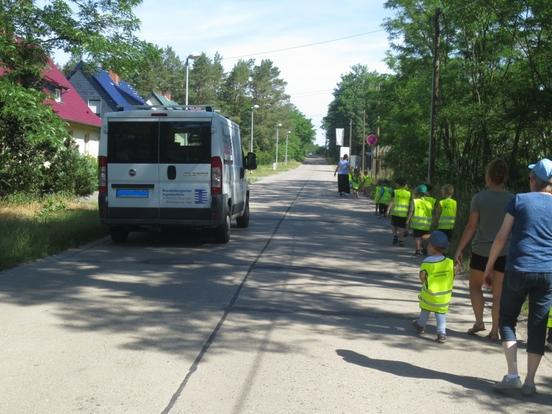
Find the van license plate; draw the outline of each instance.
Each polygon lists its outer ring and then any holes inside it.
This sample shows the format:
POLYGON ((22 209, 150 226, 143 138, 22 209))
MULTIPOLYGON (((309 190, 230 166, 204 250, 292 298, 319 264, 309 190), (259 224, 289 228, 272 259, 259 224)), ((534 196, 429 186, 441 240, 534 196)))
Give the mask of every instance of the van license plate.
POLYGON ((117 189, 116 192, 116 196, 119 198, 149 198, 149 190, 147 189, 117 189))

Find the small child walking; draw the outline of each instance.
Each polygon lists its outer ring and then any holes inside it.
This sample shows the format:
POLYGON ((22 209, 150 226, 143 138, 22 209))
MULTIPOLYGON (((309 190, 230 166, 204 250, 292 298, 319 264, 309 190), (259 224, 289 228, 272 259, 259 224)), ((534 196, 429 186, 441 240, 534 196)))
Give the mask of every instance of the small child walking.
POLYGON ((437 326, 437 336, 436 341, 440 343, 445 343, 447 338, 446 333, 446 316, 452 294, 454 279, 454 260, 444 257, 444 253, 448 247, 448 238, 442 231, 433 231, 429 239, 428 248, 428 255, 422 263, 419 275, 422 285, 419 297, 420 314, 418 319, 412 322, 418 334, 424 333, 429 316, 432 311, 435 315, 437 326))

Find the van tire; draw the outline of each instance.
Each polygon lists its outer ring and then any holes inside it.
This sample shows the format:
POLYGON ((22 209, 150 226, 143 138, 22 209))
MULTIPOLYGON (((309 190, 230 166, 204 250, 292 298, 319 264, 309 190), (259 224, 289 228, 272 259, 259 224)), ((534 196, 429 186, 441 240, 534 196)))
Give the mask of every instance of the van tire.
POLYGON ((123 243, 127 241, 129 232, 126 229, 117 227, 115 228, 110 228, 110 232, 111 240, 115 243, 123 243))
POLYGON ((229 242, 230 238, 231 228, 231 219, 229 213, 226 211, 224 215, 224 221, 222 225, 218 226, 215 230, 215 239, 216 243, 224 244, 229 242))
POLYGON ((244 208, 244 213, 236 219, 238 229, 239 228, 247 228, 249 225, 250 213, 249 204, 249 200, 247 200, 246 203, 245 210, 244 208))

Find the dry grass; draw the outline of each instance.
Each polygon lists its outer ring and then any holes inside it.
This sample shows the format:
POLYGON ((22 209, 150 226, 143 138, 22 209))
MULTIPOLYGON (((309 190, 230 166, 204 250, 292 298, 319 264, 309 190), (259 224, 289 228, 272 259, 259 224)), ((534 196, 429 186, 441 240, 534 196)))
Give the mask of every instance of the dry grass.
POLYGON ((105 235, 107 231, 99 222, 97 208, 94 202, 88 201, 80 201, 60 196, 53 196, 41 199, 4 200, 0 202, 0 269, 4 269, 21 263, 57 253, 68 248, 75 247, 105 235))

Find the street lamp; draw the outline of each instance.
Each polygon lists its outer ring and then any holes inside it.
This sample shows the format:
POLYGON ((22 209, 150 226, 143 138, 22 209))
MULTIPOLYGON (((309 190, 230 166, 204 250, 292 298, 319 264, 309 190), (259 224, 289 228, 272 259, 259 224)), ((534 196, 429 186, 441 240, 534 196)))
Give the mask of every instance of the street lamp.
POLYGON ((279 122, 276 126, 276 149, 275 164, 275 168, 273 169, 277 169, 278 165, 278 155, 279 137, 279 128, 283 125, 280 123, 279 122))
POLYGON ((256 104, 251 107, 251 128, 250 147, 250 152, 253 152, 253 136, 254 120, 253 113, 254 115, 254 110, 259 108, 259 105, 256 104))
POLYGON ((188 87, 189 83, 189 61, 190 59, 194 60, 200 57, 199 55, 195 55, 191 54, 189 55, 188 55, 185 62, 186 72, 185 92, 185 106, 188 106, 188 99, 189 91, 188 87))
POLYGON ((289 163, 288 162, 288 143, 289 135, 291 132, 292 131, 287 131, 286 139, 285 154, 285 164, 289 163))

